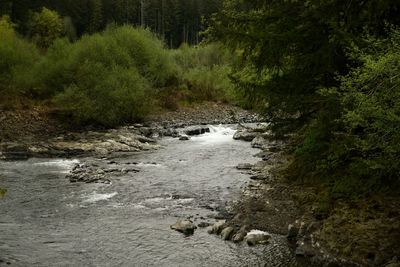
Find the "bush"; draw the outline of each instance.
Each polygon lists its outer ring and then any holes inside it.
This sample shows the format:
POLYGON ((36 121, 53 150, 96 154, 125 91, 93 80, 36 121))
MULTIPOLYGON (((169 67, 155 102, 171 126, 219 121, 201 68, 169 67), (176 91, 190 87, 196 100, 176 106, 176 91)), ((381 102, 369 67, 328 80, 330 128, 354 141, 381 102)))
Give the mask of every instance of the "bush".
POLYGON ((222 65, 228 65, 233 62, 233 58, 231 54, 224 48, 220 45, 216 43, 211 43, 213 44, 201 45, 192 47, 184 43, 179 49, 173 50, 171 52, 175 61, 182 71, 189 69, 200 67, 206 67, 211 68, 215 66, 222 65))
POLYGON ((178 67, 178 76, 181 87, 187 88, 188 93, 184 95, 191 101, 212 101, 231 101, 235 100, 235 94, 234 87, 229 77, 231 70, 232 56, 229 57, 229 53, 218 44, 209 44, 195 47, 189 47, 188 45, 184 45, 178 49, 171 52, 175 62, 178 67))
POLYGON ((10 94, 18 94, 24 91, 25 81, 29 84, 27 75, 28 71, 38 59, 39 55, 36 47, 18 36, 15 32, 13 26, 8 17, 5 16, 0 18, 0 70, 1 74, 0 77, 0 92, 10 94))
POLYGON ((59 107, 64 108, 73 114, 76 122, 83 123, 89 121, 111 126, 134 120, 142 119, 148 111, 155 92, 150 88, 166 86, 174 76, 175 70, 168 52, 164 49, 161 41, 148 31, 127 26, 119 27, 112 27, 101 33, 83 37, 73 45, 66 40, 58 40, 48 50, 46 55, 36 68, 35 72, 37 79, 34 92, 38 97, 46 98, 54 96, 59 107))
POLYGON ((187 70, 182 76, 184 82, 188 87, 191 93, 191 97, 195 100, 204 100, 208 101, 215 100, 228 101, 234 99, 233 90, 233 86, 229 78, 230 68, 227 66, 216 66, 212 68, 203 67, 199 67, 187 70))
POLYGON ((119 28, 112 27, 107 30, 104 34, 105 37, 116 41, 118 47, 126 52, 128 58, 143 76, 152 83, 153 86, 158 87, 163 87, 169 84, 170 81, 175 79, 176 71, 176 67, 168 50, 164 48, 164 43, 148 30, 140 28, 133 28, 128 26, 118 27, 119 28))
POLYGON ((65 91, 57 95, 55 99, 58 106, 71 111, 74 116, 76 123, 87 123, 93 122, 108 126, 115 126, 134 121, 142 120, 149 111, 151 103, 150 84, 133 69, 126 69, 116 66, 111 70, 106 69, 102 64, 94 63, 85 63, 76 74, 84 78, 67 87, 65 91))

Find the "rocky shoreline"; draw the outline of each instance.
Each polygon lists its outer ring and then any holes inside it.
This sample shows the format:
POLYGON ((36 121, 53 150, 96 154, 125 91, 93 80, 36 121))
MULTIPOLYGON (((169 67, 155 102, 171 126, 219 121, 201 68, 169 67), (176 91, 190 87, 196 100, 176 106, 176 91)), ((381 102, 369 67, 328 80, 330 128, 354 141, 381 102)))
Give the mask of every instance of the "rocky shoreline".
MULTIPOLYGON (((319 266, 375 266, 400 267, 400 247, 398 243, 400 239, 400 226, 399 199, 389 198, 365 202, 338 204, 329 215, 322 217, 318 210, 318 188, 314 186, 299 184, 287 181, 283 171, 289 162, 288 157, 285 153, 285 143, 273 139, 266 126, 251 128, 243 128, 236 133, 234 138, 250 142, 253 148, 260 148, 261 152, 256 155, 262 160, 254 165, 244 163, 237 166, 238 170, 245 172, 250 175, 250 181, 243 189, 242 196, 230 208, 231 216, 224 221, 219 221, 210 228, 209 232, 220 235, 222 239, 237 242, 245 241, 253 246, 256 242, 249 243, 246 239, 251 228, 273 234, 285 235, 295 252, 296 256, 309 260, 311 264, 319 266)), ((265 242, 262 238, 260 243, 265 242)))
POLYGON ((0 119, 0 160, 23 160, 32 157, 66 157, 91 156, 104 157, 113 153, 136 152, 154 149, 158 149, 157 138, 165 136, 182 137, 182 140, 187 140, 187 136, 201 134, 209 129, 200 125, 255 122, 260 120, 259 115, 229 105, 214 103, 204 103, 188 108, 183 108, 177 111, 164 112, 150 117, 146 123, 126 126, 115 129, 103 129, 89 126, 81 129, 75 129, 64 122, 65 118, 61 119, 38 109, 14 111, 2 111, 0 119), (192 125, 199 125, 190 127, 192 125))

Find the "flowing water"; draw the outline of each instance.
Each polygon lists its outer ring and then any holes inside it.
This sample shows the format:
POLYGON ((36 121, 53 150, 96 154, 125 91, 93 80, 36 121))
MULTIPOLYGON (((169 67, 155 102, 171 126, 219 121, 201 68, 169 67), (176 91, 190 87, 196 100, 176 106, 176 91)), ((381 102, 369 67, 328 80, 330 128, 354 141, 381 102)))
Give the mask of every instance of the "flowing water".
POLYGON ((271 245, 250 247, 245 244, 236 244, 224 241, 216 236, 207 234, 206 229, 197 229, 193 235, 187 237, 169 228, 179 218, 191 217, 197 223, 204 221, 215 222, 215 215, 222 212, 226 203, 238 197, 241 188, 250 178, 235 169, 236 164, 245 162, 254 163, 258 160, 252 156, 258 151, 251 148, 249 143, 232 140, 233 129, 213 126, 211 132, 184 142, 170 138, 160 140, 162 150, 119 156, 111 160, 91 158, 77 159, 33 159, 15 162, 0 162, 0 186, 9 189, 6 195, 0 202, 0 265, 21 266, 299 266, 288 246, 284 237, 273 235, 271 245), (78 162, 93 162, 102 167, 123 167, 133 163, 141 171, 114 177, 111 184, 93 184, 71 183, 64 177, 78 162))

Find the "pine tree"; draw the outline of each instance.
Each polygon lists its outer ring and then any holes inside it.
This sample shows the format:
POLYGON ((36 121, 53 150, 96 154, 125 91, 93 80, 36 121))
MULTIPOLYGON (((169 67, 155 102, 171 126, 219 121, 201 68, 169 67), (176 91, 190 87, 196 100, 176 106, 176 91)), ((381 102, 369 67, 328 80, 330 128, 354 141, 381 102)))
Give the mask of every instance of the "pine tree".
POLYGON ((103 25, 103 12, 102 1, 100 0, 91 0, 90 3, 91 10, 90 21, 88 29, 90 33, 93 33, 98 31, 102 29, 103 25))

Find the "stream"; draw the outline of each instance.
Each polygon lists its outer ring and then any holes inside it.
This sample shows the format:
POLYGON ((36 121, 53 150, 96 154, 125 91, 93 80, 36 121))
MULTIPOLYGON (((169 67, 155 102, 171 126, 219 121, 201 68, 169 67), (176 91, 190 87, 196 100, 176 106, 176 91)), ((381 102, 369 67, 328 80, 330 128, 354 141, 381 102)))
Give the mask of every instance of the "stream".
POLYGON ((208 234, 205 228, 198 228, 192 236, 187 237, 169 227, 180 218, 190 218, 197 224, 201 222, 215 223, 215 216, 226 213, 225 208, 226 204, 238 198, 242 188, 249 180, 249 176, 235 169, 238 163, 254 163, 258 161, 253 155, 259 152, 246 142, 232 140, 234 130, 228 126, 214 126, 209 133, 183 141, 171 138, 160 139, 160 150, 118 155, 105 159, 90 158, 68 159, 41 159, 33 158, 26 161, 0 162, 0 186, 8 189, 6 196, 0 200, 0 265, 9 266, 301 266, 289 248, 285 236, 273 235, 270 244, 251 247, 244 243, 237 244, 221 240, 218 236, 208 234), (133 165, 140 171, 136 173, 131 172, 114 177, 111 184, 100 184, 70 183, 66 176, 75 165, 84 162, 92 162, 104 168, 122 168, 133 165))

